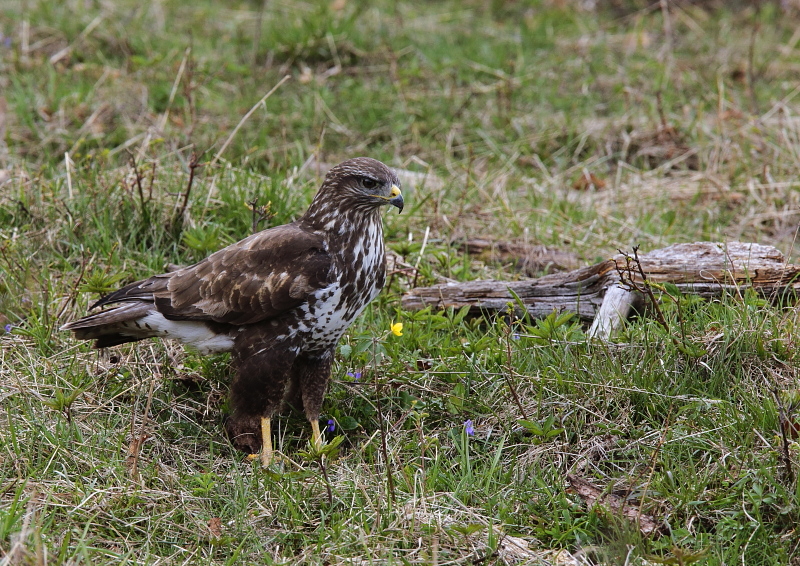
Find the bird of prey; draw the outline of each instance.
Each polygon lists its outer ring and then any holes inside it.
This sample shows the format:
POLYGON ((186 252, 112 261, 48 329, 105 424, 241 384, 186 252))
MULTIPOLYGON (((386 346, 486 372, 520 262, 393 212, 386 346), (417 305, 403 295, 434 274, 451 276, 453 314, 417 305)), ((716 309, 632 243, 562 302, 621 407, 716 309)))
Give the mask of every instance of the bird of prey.
POLYGON ((177 339, 204 354, 231 351, 235 375, 230 390, 233 411, 225 425, 235 447, 259 455, 265 467, 273 460, 270 419, 285 403, 301 407, 311 424, 315 446, 322 446, 318 421, 336 346, 346 329, 383 287, 385 280, 385 253, 380 208, 390 204, 402 211, 404 203, 397 175, 382 162, 361 156, 341 163, 330 170, 307 211, 297 221, 261 231, 214 253, 194 265, 129 284, 97 301, 91 308, 110 307, 62 326, 80 340, 94 340, 94 348, 102 348, 152 337, 177 339))

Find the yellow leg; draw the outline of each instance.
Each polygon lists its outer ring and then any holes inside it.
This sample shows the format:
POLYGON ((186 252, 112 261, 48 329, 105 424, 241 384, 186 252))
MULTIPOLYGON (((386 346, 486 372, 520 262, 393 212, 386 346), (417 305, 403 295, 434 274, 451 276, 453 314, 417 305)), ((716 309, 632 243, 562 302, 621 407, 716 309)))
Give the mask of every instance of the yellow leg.
POLYGON ((261 456, 260 456, 262 467, 267 467, 272 463, 273 455, 273 451, 271 435, 271 422, 269 417, 262 417, 261 420, 262 446, 261 456))
POLYGON ((316 450, 320 450, 322 446, 322 440, 319 425, 318 419, 311 420, 312 434, 312 438, 313 444, 316 450))

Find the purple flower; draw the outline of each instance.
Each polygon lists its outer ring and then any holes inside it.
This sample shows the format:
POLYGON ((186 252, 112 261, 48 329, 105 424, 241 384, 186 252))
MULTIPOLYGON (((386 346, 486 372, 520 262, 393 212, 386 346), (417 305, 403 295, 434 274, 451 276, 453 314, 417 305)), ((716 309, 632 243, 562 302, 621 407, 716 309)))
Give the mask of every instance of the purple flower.
POLYGON ((4 331, 7 333, 9 333, 12 331, 13 327, 11 324, 6 324, 4 327, 4 331))
POLYGON ((330 432, 334 432, 335 430, 335 422, 333 419, 329 419, 327 423, 327 430, 330 432))
POLYGON ((466 420, 464 423, 465 431, 468 436, 473 436, 475 432, 472 420, 466 420))
POLYGON ((516 333, 511 337, 515 340, 520 340, 521 338, 520 334, 516 333))
POLYGON ((347 374, 346 375, 353 378, 354 380, 358 381, 361 377, 361 372, 347 372, 347 374))

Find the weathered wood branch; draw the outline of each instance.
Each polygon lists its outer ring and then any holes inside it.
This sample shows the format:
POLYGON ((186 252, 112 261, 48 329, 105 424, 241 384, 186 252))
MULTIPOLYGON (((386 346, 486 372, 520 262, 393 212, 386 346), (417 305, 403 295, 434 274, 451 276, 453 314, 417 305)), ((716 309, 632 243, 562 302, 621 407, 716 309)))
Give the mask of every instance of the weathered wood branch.
POLYGON ((606 339, 616 332, 624 321, 628 318, 636 302, 641 299, 640 294, 622 284, 612 284, 607 289, 600 308, 589 330, 589 336, 606 339))
POLYGON ((450 283, 412 289, 403 296, 401 303, 405 310, 419 310, 429 306, 441 309, 450 307, 459 308, 470 306, 472 314, 479 314, 483 311, 504 311, 514 299, 511 291, 520 298, 531 315, 538 318, 545 317, 555 310, 568 310, 576 313, 585 320, 593 319, 602 301, 604 291, 608 284, 616 278, 615 263, 611 260, 569 272, 548 275, 534 280, 512 281, 488 280, 450 283))
MULTIPOLYGON (((536 279, 520 281, 505 281, 491 280, 451 283, 412 289, 402 297, 402 307, 408 310, 419 310, 429 306, 437 309, 470 307, 473 313, 505 311, 510 303, 516 305, 513 294, 518 296, 529 313, 536 318, 544 317, 554 311, 572 311, 585 321, 594 321, 603 306, 603 317, 590 334, 606 338, 619 324, 619 319, 626 317, 637 294, 631 290, 626 296, 624 287, 609 294, 607 290, 625 278, 641 285, 641 278, 635 269, 629 269, 629 262, 623 254, 609 260, 569 272, 552 274, 536 279), (603 305, 607 296, 613 297, 613 302, 603 305)), ((683 292, 709 297, 717 296, 725 292, 739 292, 750 287, 765 295, 783 295, 800 289, 800 265, 788 264, 781 253, 773 247, 752 243, 733 242, 729 243, 698 242, 690 244, 680 244, 638 255, 642 269, 650 283, 673 283, 683 292)))

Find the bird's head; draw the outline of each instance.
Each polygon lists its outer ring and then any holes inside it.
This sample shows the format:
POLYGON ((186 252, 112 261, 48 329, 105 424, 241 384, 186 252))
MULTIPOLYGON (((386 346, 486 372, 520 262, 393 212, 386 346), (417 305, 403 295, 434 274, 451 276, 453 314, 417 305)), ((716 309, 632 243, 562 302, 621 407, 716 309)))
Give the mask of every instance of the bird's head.
POLYGON ((379 161, 365 157, 358 157, 342 162, 329 170, 316 198, 325 197, 347 202, 349 207, 369 211, 374 210, 385 204, 395 206, 402 212, 404 203, 397 175, 388 167, 379 161))

